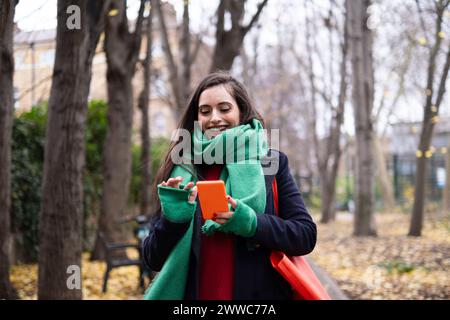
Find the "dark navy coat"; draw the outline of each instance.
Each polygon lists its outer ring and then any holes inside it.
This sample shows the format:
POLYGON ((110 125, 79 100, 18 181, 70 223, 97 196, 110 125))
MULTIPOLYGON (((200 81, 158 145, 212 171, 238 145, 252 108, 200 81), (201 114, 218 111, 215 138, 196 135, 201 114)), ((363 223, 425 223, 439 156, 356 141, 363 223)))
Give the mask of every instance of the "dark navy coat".
MULTIPOLYGON (((278 187, 279 207, 279 218, 276 214, 273 201, 272 180, 275 175, 265 175, 267 192, 266 207, 264 214, 257 214, 257 227, 255 235, 251 238, 235 237, 235 263, 233 299, 263 300, 268 299, 292 299, 292 290, 290 286, 277 272, 270 263, 270 254, 272 249, 282 251, 289 255, 305 255, 311 252, 315 246, 317 233, 316 226, 306 208, 302 197, 289 169, 287 156, 281 152, 273 150, 269 153, 271 161, 279 161, 276 177, 278 187)), ((144 261, 149 268, 154 271, 160 271, 165 261, 172 249, 188 229, 190 222, 184 223, 176 223, 168 221, 162 214, 153 219, 152 230, 143 243, 143 253, 144 261)), ((192 243, 188 277, 185 294, 185 299, 192 300, 198 298, 199 286, 198 282, 201 229, 201 209, 198 203, 194 219, 194 231, 192 243)))

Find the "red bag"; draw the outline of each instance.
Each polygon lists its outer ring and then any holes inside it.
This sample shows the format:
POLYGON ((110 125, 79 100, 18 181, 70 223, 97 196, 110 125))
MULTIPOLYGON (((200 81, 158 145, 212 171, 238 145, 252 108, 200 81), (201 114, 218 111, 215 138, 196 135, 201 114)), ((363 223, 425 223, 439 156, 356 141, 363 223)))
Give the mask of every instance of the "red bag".
MULTIPOLYGON (((289 282, 293 288, 295 300, 332 300, 319 281, 306 259, 302 256, 288 256, 282 252, 273 250, 270 257, 271 262, 273 267, 283 276, 285 280, 289 282)), ((279 215, 278 208, 278 195, 276 178, 274 178, 272 185, 274 196, 274 203, 277 217, 279 215)))

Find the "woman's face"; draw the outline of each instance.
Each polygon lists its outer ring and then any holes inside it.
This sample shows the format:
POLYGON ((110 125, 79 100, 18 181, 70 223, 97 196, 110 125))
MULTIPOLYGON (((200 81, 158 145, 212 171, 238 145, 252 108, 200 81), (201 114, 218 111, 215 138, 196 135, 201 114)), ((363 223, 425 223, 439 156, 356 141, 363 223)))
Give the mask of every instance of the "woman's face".
POLYGON ((214 137, 222 131, 240 125, 240 111, 234 98, 229 93, 223 85, 219 85, 207 89, 202 92, 199 98, 198 119, 201 125, 203 131, 209 130, 210 137, 214 137))

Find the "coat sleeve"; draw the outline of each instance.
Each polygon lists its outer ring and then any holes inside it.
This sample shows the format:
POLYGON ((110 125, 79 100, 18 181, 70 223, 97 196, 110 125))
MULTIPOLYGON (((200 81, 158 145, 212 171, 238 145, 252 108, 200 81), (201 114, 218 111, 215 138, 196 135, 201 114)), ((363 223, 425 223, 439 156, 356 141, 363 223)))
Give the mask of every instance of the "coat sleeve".
POLYGON ((274 214, 258 214, 256 232, 252 240, 254 242, 272 250, 278 250, 292 256, 305 255, 309 253, 315 248, 317 233, 316 225, 307 210, 302 197, 289 169, 288 159, 286 155, 280 152, 279 166, 279 170, 276 176, 278 189, 279 217, 274 214))
POLYGON ((144 239, 142 247, 143 260, 148 268, 154 271, 159 272, 163 266, 172 249, 178 243, 189 227, 191 221, 179 223, 170 221, 162 215, 155 217, 150 224, 150 234, 144 239))

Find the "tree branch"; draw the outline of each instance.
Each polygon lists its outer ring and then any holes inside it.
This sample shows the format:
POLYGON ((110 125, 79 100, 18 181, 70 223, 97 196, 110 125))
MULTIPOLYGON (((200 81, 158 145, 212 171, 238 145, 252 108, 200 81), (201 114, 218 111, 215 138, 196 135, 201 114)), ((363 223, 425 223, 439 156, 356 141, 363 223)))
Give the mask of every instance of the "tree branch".
POLYGON ((163 50, 166 57, 169 70, 170 81, 172 88, 175 101, 176 108, 182 108, 181 101, 181 96, 179 86, 178 69, 173 56, 169 40, 168 31, 166 26, 165 19, 161 6, 161 0, 156 0, 155 3, 158 16, 160 24, 160 29, 161 33, 163 50))
POLYGON ((443 97, 445 93, 446 83, 448 76, 450 65, 450 44, 447 52, 446 59, 446 60, 439 84, 438 94, 436 100, 435 105, 438 113, 439 107, 442 101, 443 97))
POLYGON ((435 43, 431 51, 429 60, 428 65, 428 72, 426 90, 431 90, 430 94, 427 94, 426 103, 425 108, 430 108, 432 101, 432 96, 434 75, 436 67, 436 59, 439 48, 441 44, 441 39, 440 34, 442 26, 442 20, 443 10, 438 9, 437 14, 435 36, 435 43))
POLYGON ((196 37, 196 41, 195 46, 190 56, 189 66, 193 66, 192 65, 195 61, 197 57, 198 53, 202 43, 202 40, 200 36, 198 34, 196 37))
POLYGON ((142 37, 142 28, 144 17, 145 2, 149 0, 141 0, 137 18, 133 35, 132 44, 134 50, 130 50, 133 54, 133 60, 135 60, 139 55, 140 48, 142 37))
POLYGON ((88 8, 87 13, 89 23, 88 27, 90 35, 89 54, 92 54, 92 58, 95 54, 95 49, 98 43, 99 38, 102 31, 104 31, 105 24, 106 18, 105 20, 106 13, 110 5, 111 0, 102 0, 100 1, 91 1, 87 4, 88 8))
POLYGON ((267 4, 268 0, 264 0, 258 5, 257 10, 257 11, 252 18, 248 25, 242 28, 242 32, 244 36, 252 27, 258 20, 261 13, 265 5, 267 4))
POLYGON ((424 37, 425 37, 427 43, 427 47, 429 43, 429 40, 427 36, 427 29, 425 26, 424 20, 423 17, 423 12, 421 7, 420 4, 419 0, 415 0, 416 5, 419 16, 420 23, 424 37))
POLYGON ((220 2, 217 11, 217 17, 216 34, 222 34, 224 31, 224 25, 225 7, 225 0, 220 0, 220 2))

